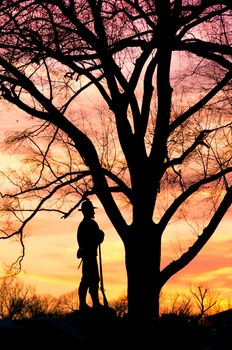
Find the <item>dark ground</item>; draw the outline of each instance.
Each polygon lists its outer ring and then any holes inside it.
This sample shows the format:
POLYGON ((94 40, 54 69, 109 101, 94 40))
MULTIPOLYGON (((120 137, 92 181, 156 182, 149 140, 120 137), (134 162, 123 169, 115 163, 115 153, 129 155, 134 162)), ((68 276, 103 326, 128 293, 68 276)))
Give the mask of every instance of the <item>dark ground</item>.
POLYGON ((131 324, 127 320, 118 318, 111 314, 94 314, 84 315, 77 311, 62 318, 47 318, 24 320, 10 321, 0 320, 0 334, 1 344, 10 349, 14 347, 27 350, 36 349, 63 349, 68 350, 72 348, 79 350, 99 349, 103 350, 124 349, 148 349, 167 350, 171 349, 186 350, 221 350, 228 349, 229 338, 230 334, 219 336, 212 335, 212 329, 191 327, 184 325, 165 323, 159 325, 153 324, 148 327, 145 325, 131 324))

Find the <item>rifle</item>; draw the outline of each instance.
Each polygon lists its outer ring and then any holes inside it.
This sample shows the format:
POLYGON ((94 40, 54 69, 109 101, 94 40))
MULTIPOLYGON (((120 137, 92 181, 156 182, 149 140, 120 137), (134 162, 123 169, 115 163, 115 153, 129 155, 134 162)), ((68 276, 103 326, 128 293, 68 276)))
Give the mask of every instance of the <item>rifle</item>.
POLYGON ((102 293, 103 297, 103 301, 104 307, 108 308, 109 307, 107 299, 105 293, 103 279, 102 262, 101 251, 101 247, 99 243, 99 262, 100 278, 100 289, 102 293))

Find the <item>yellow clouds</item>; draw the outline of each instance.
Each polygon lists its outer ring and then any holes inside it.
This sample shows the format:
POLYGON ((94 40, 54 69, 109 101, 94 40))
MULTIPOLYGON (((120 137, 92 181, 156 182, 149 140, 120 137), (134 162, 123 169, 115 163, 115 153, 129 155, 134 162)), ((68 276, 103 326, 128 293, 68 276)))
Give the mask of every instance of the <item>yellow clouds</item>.
MULTIPOLYGON (((21 275, 22 280, 31 285, 41 294, 50 294, 56 296, 73 291, 78 288, 81 276, 81 269, 77 269, 80 262, 76 257, 77 244, 76 237, 77 227, 83 215, 79 212, 73 212, 73 216, 64 220, 60 216, 48 213, 42 213, 31 222, 28 227, 29 234, 25 240, 26 254, 22 266, 26 273, 21 275)), ((229 212, 213 236, 200 253, 188 266, 170 279, 165 287, 165 291, 172 294, 189 291, 189 283, 206 282, 209 288, 219 292, 222 297, 229 299, 232 294, 232 247, 231 224, 231 214, 229 212)), ((96 220, 105 234, 105 239, 101 246, 105 291, 109 300, 115 299, 126 293, 127 283, 125 264, 125 255, 123 244, 107 218, 98 202, 95 204, 100 208, 96 210, 96 220)), ((173 224, 169 229, 162 243, 164 250, 162 261, 164 266, 172 259, 176 259, 196 237, 186 231, 187 225, 173 224)), ((0 241, 0 254, 1 262, 13 263, 20 253, 20 246, 18 242, 12 241, 0 241)))
POLYGON ((102 264, 104 279, 104 285, 108 300, 109 299, 113 299, 118 298, 121 294, 125 293, 127 285, 125 264, 124 251, 123 245, 120 239, 116 239, 112 233, 108 236, 106 235, 105 239, 101 246, 102 260, 102 264))
MULTIPOLYGON (((190 284, 194 285, 201 283, 216 292, 220 293, 220 298, 227 300, 232 299, 232 239, 231 230, 232 214, 230 209, 221 222, 214 234, 206 244, 205 246, 195 259, 187 266, 175 275, 168 281, 163 290, 166 295, 189 292, 190 284)), ((187 224, 183 225, 179 223, 169 227, 168 231, 162 242, 164 251, 162 258, 162 266, 164 266, 172 260, 177 259, 195 240, 194 234, 191 234, 187 224)))
POLYGON ((178 293, 186 291, 189 291, 189 284, 196 285, 201 283, 216 292, 220 293, 220 298, 227 300, 232 299, 232 239, 229 228, 231 226, 228 221, 229 214, 226 219, 220 226, 213 237, 208 242, 197 257, 185 268, 170 279, 164 289, 168 293, 178 293), (224 229, 229 231, 221 231, 224 229))
MULTIPOLYGON (((44 213, 40 215, 31 222, 27 228, 28 233, 25 242, 26 253, 22 267, 25 272, 20 275, 22 281, 33 286, 40 294, 50 294, 57 296, 77 289, 81 278, 81 268, 77 269, 80 262, 76 257, 77 244, 76 237, 77 226, 83 216, 79 212, 70 218, 64 220, 56 216, 49 213, 44 213)), ((104 283, 108 299, 117 298, 126 290, 126 276, 124 258, 124 249, 121 241, 112 229, 105 218, 100 216, 99 213, 96 218, 105 233, 105 239, 101 246, 104 283)), ((11 263, 16 260, 20 252, 20 246, 18 242, 9 241, 1 241, 0 248, 0 256, 3 262, 11 263)))
POLYGON ((47 274, 42 274, 26 273, 25 275, 21 275, 20 277, 23 282, 28 285, 35 287, 35 289, 36 293, 41 294, 50 294, 57 297, 67 292, 67 293, 77 288, 77 284, 74 278, 74 275, 62 275, 62 274, 58 272, 56 276, 56 274, 51 275, 47 274))
MULTIPOLYGON (((63 250, 58 243, 46 255, 44 250, 38 254, 39 258, 35 256, 36 259, 32 262, 31 252, 26 260, 31 262, 30 266, 27 264, 27 273, 24 279, 29 283, 37 287, 35 288, 42 293, 48 293, 57 296, 71 291, 78 288, 81 276, 81 269, 77 269, 80 262, 81 261, 76 259, 76 246, 68 246, 63 245, 63 250)), ((103 242, 102 247, 102 263, 104 278, 104 284, 106 293, 108 299, 116 298, 120 296, 126 288, 126 278, 124 258, 120 243, 103 242)))

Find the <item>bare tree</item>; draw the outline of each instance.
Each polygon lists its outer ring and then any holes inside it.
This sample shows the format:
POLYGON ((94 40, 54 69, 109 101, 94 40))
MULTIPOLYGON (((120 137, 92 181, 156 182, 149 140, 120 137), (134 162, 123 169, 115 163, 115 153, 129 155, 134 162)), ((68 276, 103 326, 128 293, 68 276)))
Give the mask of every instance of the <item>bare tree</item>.
POLYGON ((0 319, 9 319, 13 320, 18 319, 31 317, 35 314, 31 311, 38 308, 33 307, 37 304, 38 306, 38 297, 36 296, 34 288, 26 285, 15 277, 6 276, 1 278, 0 283, 0 319))
POLYGON ((217 292, 214 292, 206 286, 205 285, 201 283, 194 287, 192 286, 190 289, 190 291, 193 296, 198 310, 197 317, 198 319, 203 320, 216 305, 218 302, 219 294, 221 293, 217 292))
POLYGON ((194 285, 191 283, 189 293, 182 293, 184 294, 177 293, 167 302, 167 297, 165 298, 165 302, 160 301, 161 315, 169 314, 184 318, 187 320, 191 319, 199 321, 204 321, 205 316, 207 316, 214 311, 218 310, 221 301, 219 298, 220 293, 208 287, 203 283, 199 283, 194 285))
POLYGON ((127 316, 128 312, 128 300, 126 295, 123 295, 118 298, 114 300, 111 301, 110 304, 112 306, 116 313, 117 317, 121 317, 123 318, 127 316))
POLYGON ((168 310, 163 310, 162 314, 163 313, 167 313, 178 316, 178 317, 183 318, 189 319, 193 314, 193 304, 191 299, 192 298, 185 294, 180 295, 182 294, 177 293, 172 299, 169 307, 168 310))
POLYGON ((145 1, 63 0, 51 1, 21 0, 2 0, 0 6, 0 74, 2 99, 16 106, 30 116, 32 127, 10 139, 22 145, 23 140, 37 152, 37 158, 32 165, 25 164, 24 175, 14 172, 8 174, 5 193, 1 188, 3 202, 1 208, 5 225, 1 229, 1 239, 18 236, 23 248, 19 263, 24 255, 23 239, 28 222, 41 210, 54 210, 66 217, 74 211, 85 196, 96 195, 124 244, 128 286, 128 316, 133 319, 151 320, 159 316, 159 297, 161 289, 170 278, 193 260, 214 233, 232 203, 231 170, 231 80, 232 76, 231 15, 231 4, 229 0, 220 1, 180 0, 145 1), (186 229, 193 236, 181 245, 178 257, 161 269, 161 242, 168 225, 178 220, 184 220, 191 224, 186 229), (91 125, 97 131, 103 115, 94 109, 86 109, 84 117, 79 105, 83 92, 91 91, 95 100, 101 100, 109 111, 107 117, 117 138, 103 138, 107 133, 107 118, 98 138, 89 132, 85 125, 91 125), (130 215, 122 210, 118 193, 129 203, 130 215))
POLYGON ((26 318, 51 317, 64 315, 67 311, 68 312, 74 311, 71 307, 71 303, 73 298, 74 292, 61 297, 57 298, 51 295, 38 295, 33 287, 26 285, 22 282, 15 276, 3 276, 0 281, 0 319, 10 319, 12 320, 26 318))
POLYGON ((1 278, 0 284, 0 319, 9 319, 13 320, 28 316, 28 308, 33 298, 34 291, 30 286, 26 286, 21 282, 14 278, 8 276, 1 278))
POLYGON ((78 297, 77 291, 75 290, 72 291, 64 294, 59 297, 58 298, 60 309, 60 311, 61 309, 63 314, 71 313, 77 310, 79 305, 78 302, 79 302, 78 297))
POLYGON ((27 317, 30 318, 42 318, 46 317, 46 318, 50 317, 50 318, 63 316, 64 314, 64 307, 62 302, 60 298, 57 298, 49 294, 39 295, 35 293, 27 309, 27 317))

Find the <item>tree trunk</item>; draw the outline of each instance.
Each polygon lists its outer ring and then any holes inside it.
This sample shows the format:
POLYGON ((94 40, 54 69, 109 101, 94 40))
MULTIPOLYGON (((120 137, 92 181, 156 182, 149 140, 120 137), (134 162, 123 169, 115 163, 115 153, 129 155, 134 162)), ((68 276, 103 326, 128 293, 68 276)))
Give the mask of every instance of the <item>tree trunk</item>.
POLYGON ((126 255, 126 262, 128 290, 128 318, 133 321, 144 322, 156 321, 159 317, 159 304, 160 284, 159 280, 160 266, 160 249, 161 241, 158 235, 154 236, 156 232, 154 232, 154 225, 152 222, 153 231, 147 232, 145 228, 140 236, 136 230, 132 230, 125 247, 126 255))

